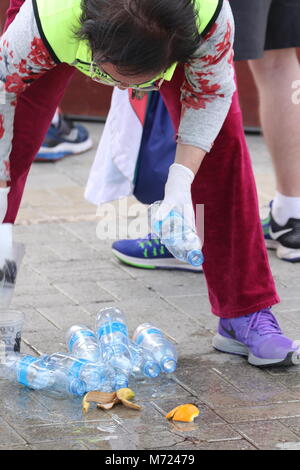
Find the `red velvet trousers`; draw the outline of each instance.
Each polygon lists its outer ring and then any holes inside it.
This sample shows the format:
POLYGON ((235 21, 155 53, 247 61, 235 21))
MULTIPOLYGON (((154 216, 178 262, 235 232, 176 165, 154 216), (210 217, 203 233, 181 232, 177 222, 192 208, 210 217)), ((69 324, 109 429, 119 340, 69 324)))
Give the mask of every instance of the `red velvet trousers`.
MULTIPOLYGON (((242 120, 237 94, 235 94, 229 113, 211 152, 207 154, 194 181, 192 191, 194 204, 204 204, 205 222, 204 254, 205 258, 204 269, 212 311, 215 315, 225 318, 242 316, 272 305, 279 301, 267 257, 259 215, 256 188, 249 154, 244 135, 242 120)), ((47 131, 55 112, 72 77, 74 69, 66 64, 61 64, 33 83, 19 98, 15 114, 13 148, 10 156, 11 170, 11 187, 8 210, 5 222, 14 223, 20 204, 28 173, 47 131)), ((183 77, 183 70, 179 67, 172 81, 163 85, 161 93, 177 129, 179 124, 181 107, 180 102, 180 87, 183 77)), ((6 27, 12 22, 24 0, 11 0, 6 27)))

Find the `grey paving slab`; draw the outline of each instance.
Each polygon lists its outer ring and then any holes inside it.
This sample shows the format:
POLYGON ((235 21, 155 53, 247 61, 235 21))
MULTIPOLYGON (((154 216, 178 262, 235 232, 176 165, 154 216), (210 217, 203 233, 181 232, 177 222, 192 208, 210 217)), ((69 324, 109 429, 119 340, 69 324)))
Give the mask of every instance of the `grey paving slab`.
POLYGON ((294 371, 296 372, 291 371, 290 373, 274 376, 275 379, 274 382, 278 382, 284 385, 288 388, 293 391, 293 392, 298 398, 299 400, 300 396, 300 371, 294 371))
POLYGON ((57 329, 56 325, 40 313, 40 311, 30 307, 22 307, 22 311, 25 315, 25 320, 23 330, 23 336, 29 333, 37 332, 54 329, 53 330, 57 329))
POLYGON ((298 444, 300 445, 300 438, 283 424, 276 420, 270 421, 262 421, 253 423, 251 422, 237 425, 233 427, 246 438, 250 442, 259 449, 264 450, 278 450, 283 448, 287 448, 289 443, 298 444))
POLYGON ((35 308, 44 307, 48 307, 57 308, 61 306, 70 305, 76 305, 76 301, 75 301, 70 297, 57 289, 53 292, 49 293, 39 293, 38 288, 36 294, 36 295, 29 294, 21 296, 15 296, 12 302, 12 307, 18 309, 22 309, 23 306, 28 307, 37 307, 35 308))
POLYGON ((76 305, 64 305, 66 306, 61 306, 57 309, 53 309, 52 307, 39 307, 38 312, 45 318, 59 329, 65 333, 70 326, 77 324, 82 324, 86 325, 91 328, 94 328, 95 320, 87 311, 80 306, 76 305))
POLYGON ((66 297, 70 299, 73 303, 79 305, 83 302, 109 302, 115 300, 115 296, 109 291, 100 287, 98 283, 94 281, 89 281, 81 280, 78 284, 63 282, 55 282, 54 286, 66 297))
POLYGON ((25 263, 26 257, 23 264, 22 264, 20 269, 18 273, 18 284, 16 288, 16 292, 18 292, 18 288, 23 289, 26 287, 35 287, 36 289, 40 286, 42 287, 45 283, 45 279, 30 266, 25 263))
POLYGON ((103 450, 107 451, 122 450, 126 451, 127 450, 137 450, 144 449, 144 447, 139 447, 136 443, 131 440, 131 436, 125 434, 121 436, 116 436, 109 434, 98 438, 90 439, 87 441, 83 441, 85 446, 87 446, 89 450, 103 450))
POLYGON ((0 416, 0 443, 1 445, 5 445, 9 444, 10 445, 14 445, 25 444, 26 442, 20 435, 16 433, 12 427, 2 418, 0 416))
POLYGON ((41 224, 37 225, 31 225, 29 231, 27 226, 16 226, 14 233, 14 237, 16 242, 20 242, 25 244, 26 246, 31 245, 44 245, 58 243, 64 243, 67 241, 71 242, 75 242, 79 239, 77 236, 64 228, 62 224, 41 224))
POLYGON ((0 445, 0 451, 24 451, 33 450, 33 448, 31 446, 27 445, 19 445, 7 444, 5 445, 0 445))
POLYGON ((86 243, 92 244, 93 248, 97 247, 99 251, 104 251, 107 256, 107 251, 111 255, 111 240, 105 241, 101 240, 101 241, 97 238, 96 227, 98 223, 94 221, 92 222, 77 222, 76 224, 72 223, 63 223, 62 225, 65 230, 71 234, 72 238, 75 237, 86 243))
MULTIPOLYGON (((170 271, 161 271, 157 277, 152 271, 148 273, 147 277, 139 274, 141 270, 133 272, 137 279, 142 279, 144 284, 151 287, 160 295, 164 297, 190 296, 202 294, 200 293, 207 294, 207 289, 204 275, 199 273, 177 272, 176 271, 170 276, 170 271)), ((146 269, 142 272, 145 273, 146 269)))
POLYGON ((191 295, 179 296, 167 297, 166 300, 179 309, 190 316, 198 322, 202 327, 211 331, 211 332, 215 332, 218 324, 218 318, 211 313, 211 308, 207 293, 202 295, 191 295))
POLYGON ((262 406, 252 406, 239 407, 233 408, 215 407, 215 411, 228 423, 236 423, 252 421, 256 422, 261 421, 271 420, 283 418, 294 417, 300 417, 300 402, 298 401, 285 403, 273 404, 262 406))
POLYGON ((115 298, 120 301, 127 300, 133 298, 140 299, 140 301, 146 298, 156 298, 157 294, 154 289, 149 286, 144 285, 144 283, 139 280, 129 279, 123 280, 118 280, 118 282, 112 281, 99 281, 100 285, 115 298))
POLYGON ((209 443, 205 442, 193 443, 187 439, 187 441, 183 441, 180 443, 172 446, 168 448, 164 447, 155 447, 150 449, 155 450, 160 450, 160 449, 176 451, 187 451, 208 450, 212 451, 217 450, 238 451, 245 450, 257 450, 257 448, 249 443, 247 440, 240 439, 230 440, 223 440, 209 443))
POLYGON ((280 421, 283 425, 289 429, 295 434, 296 434, 299 439, 300 437, 300 418, 298 417, 294 418, 288 418, 280 420, 280 421))
MULTIPOLYGON (((75 441, 81 440, 96 439, 100 438, 101 430, 99 432, 97 423, 88 423, 88 424, 79 422, 79 423, 56 425, 48 425, 24 427, 18 427, 18 433, 30 444, 32 444, 56 441, 59 435, 62 441, 65 440, 67 441, 72 439, 75 441)), ((125 432, 121 428, 117 428, 116 434, 125 432)))
POLYGON ((1 403, 0 416, 8 423, 15 428, 19 425, 25 426, 26 425, 41 425, 49 420, 49 414, 47 409, 38 401, 35 393, 25 387, 2 380, 0 381, 1 399, 1 403))
POLYGON ((30 331, 24 332, 22 337, 25 342, 29 344, 38 351, 42 353, 47 354, 64 351, 66 350, 65 339, 65 332, 54 327, 50 329, 44 330, 42 335, 40 331, 30 331))
POLYGON ((55 450, 57 451, 62 450, 71 451, 78 450, 82 451, 85 450, 89 450, 87 446, 80 440, 76 441, 72 440, 67 440, 59 439, 61 440, 40 443, 31 445, 31 449, 36 451, 45 450, 55 450))

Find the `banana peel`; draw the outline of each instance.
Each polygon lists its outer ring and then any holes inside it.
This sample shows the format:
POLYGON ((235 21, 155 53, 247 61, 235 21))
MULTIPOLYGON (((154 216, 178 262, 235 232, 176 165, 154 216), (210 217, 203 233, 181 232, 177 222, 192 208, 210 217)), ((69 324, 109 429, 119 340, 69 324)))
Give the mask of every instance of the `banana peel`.
POLYGON ((90 392, 85 395, 82 402, 82 407, 83 413, 87 413, 90 407, 90 403, 97 403, 97 407, 104 410, 109 410, 113 408, 116 404, 121 403, 125 406, 131 409, 137 410, 141 410, 141 407, 135 403, 131 401, 135 396, 134 391, 128 388, 124 388, 117 391, 118 392, 107 393, 95 391, 90 392))
POLYGON ((170 420, 171 419, 174 421, 189 422, 193 422, 194 420, 200 413, 199 409, 194 405, 192 404, 185 404, 178 406, 171 410, 165 417, 170 420))

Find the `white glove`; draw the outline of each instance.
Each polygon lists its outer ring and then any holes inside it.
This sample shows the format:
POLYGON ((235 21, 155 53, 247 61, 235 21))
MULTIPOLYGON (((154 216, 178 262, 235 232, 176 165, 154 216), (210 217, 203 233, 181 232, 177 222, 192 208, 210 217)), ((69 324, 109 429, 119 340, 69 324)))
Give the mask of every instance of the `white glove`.
MULTIPOLYGON (((0 224, 2 224, 6 214, 8 205, 8 194, 11 188, 7 187, 2 188, 2 186, 0 189, 0 224)), ((0 239, 1 241, 1 237, 0 239)))
POLYGON ((191 191, 191 186, 195 176, 192 170, 181 164, 174 163, 170 168, 167 182, 165 186, 165 196, 156 214, 156 220, 162 220, 166 218, 173 208, 177 208, 184 217, 185 224, 189 226, 195 230, 195 216, 192 202, 191 191))
POLYGON ((13 253, 13 247, 12 224, 1 224, 0 227, 0 285, 3 280, 10 284, 15 284, 17 271, 17 268, 13 253))

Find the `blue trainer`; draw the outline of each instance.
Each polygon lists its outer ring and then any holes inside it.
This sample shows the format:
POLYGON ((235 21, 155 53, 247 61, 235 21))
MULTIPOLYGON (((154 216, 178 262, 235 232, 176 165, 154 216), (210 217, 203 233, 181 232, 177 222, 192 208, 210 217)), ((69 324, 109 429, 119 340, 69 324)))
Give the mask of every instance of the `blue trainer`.
POLYGON ((56 161, 68 156, 82 153, 92 148, 93 144, 88 132, 86 128, 81 125, 71 123, 65 120, 60 115, 58 125, 51 124, 41 148, 34 161, 56 161))
POLYGON ((157 238, 152 238, 150 233, 146 238, 142 239, 124 240, 120 240, 113 243, 112 248, 113 254, 123 263, 136 267, 146 269, 162 269, 177 270, 199 272, 203 271, 202 266, 196 267, 183 262, 176 259, 157 238))

